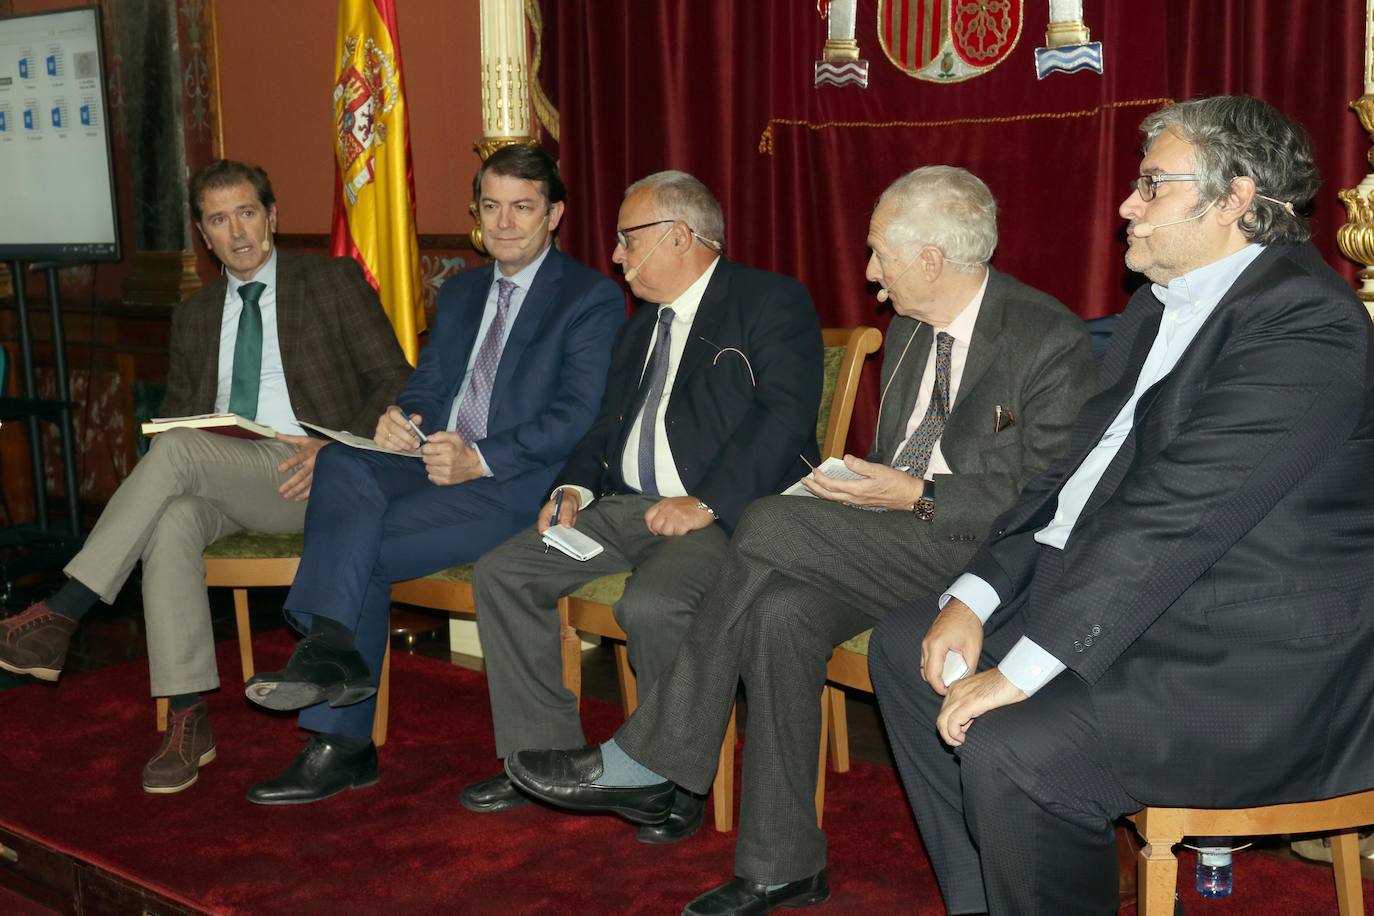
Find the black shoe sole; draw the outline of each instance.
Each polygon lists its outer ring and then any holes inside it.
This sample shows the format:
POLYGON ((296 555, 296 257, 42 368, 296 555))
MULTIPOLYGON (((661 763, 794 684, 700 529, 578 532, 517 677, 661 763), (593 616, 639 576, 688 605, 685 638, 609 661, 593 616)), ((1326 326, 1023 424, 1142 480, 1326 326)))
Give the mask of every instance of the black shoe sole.
POLYGON ((507 798, 500 801, 484 804, 475 803, 460 795, 460 803, 464 809, 474 813, 483 814, 497 813, 529 806, 534 800, 522 794, 517 797, 507 798))
POLYGON ((251 793, 246 796, 248 801, 255 804, 269 806, 279 806, 307 804, 333 797, 349 790, 366 788, 375 785, 379 782, 379 776, 373 775, 370 779, 341 786, 324 794, 308 797, 266 800, 253 798, 251 793))
POLYGON ((248 685, 245 690, 246 697, 260 706, 279 711, 294 711, 326 701, 333 708, 352 705, 370 698, 378 691, 375 686, 365 682, 340 682, 323 688, 310 682, 294 681, 257 681, 248 685))

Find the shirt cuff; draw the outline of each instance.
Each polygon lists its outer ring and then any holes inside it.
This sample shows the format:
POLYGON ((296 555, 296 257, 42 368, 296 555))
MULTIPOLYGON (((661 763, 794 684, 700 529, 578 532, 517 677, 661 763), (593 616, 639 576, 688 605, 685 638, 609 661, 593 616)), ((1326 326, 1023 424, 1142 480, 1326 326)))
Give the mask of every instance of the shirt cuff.
POLYGON ((1028 637, 1022 636, 1002 660, 998 668, 1007 679, 1028 697, 1032 695, 1047 683, 1066 669, 1064 664, 1028 637))
POLYGON ((567 489, 577 494, 580 500, 579 511, 588 507, 592 504, 595 498, 594 494, 588 489, 582 486, 567 484, 563 484, 555 487, 554 492, 561 489, 567 489))
POLYGON ((475 443, 471 446, 478 455, 481 466, 483 470, 483 477, 489 478, 494 477, 494 474, 487 463, 480 450, 480 445, 475 443))
POLYGON ((971 573, 964 573, 940 596, 939 606, 942 610, 951 599, 959 599, 973 611, 981 623, 985 624, 1001 603, 995 590, 986 581, 971 573))

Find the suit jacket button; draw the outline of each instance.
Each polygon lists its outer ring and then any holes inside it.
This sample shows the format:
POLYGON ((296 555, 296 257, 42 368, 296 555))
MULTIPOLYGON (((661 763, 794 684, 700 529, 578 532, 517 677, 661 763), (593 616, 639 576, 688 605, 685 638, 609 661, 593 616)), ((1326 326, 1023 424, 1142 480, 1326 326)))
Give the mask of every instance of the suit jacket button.
POLYGON ((1083 642, 1085 646, 1092 646, 1094 642, 1093 636, 1088 636, 1084 638, 1083 642))
POLYGON ((1101 629, 1099 625, 1095 625, 1091 627, 1091 635, 1096 636, 1101 634, 1101 629))
POLYGON ((1084 649, 1083 644, 1079 641, 1075 640, 1073 644, 1075 651, 1081 653, 1084 649))
POLYGON ((995 531, 994 536, 998 536, 999 537, 1003 535, 1004 533, 1004 529, 999 529, 995 531))
POLYGON ((950 534, 949 536, 949 540, 952 541, 956 541, 958 536, 954 534, 950 534))

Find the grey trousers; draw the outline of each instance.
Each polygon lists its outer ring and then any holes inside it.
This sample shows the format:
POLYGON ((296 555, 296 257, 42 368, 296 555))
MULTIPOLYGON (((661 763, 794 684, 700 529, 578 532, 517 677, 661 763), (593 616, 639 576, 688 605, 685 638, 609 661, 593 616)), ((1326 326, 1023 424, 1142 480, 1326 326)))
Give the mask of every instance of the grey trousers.
POLYGON ((490 694, 497 754, 500 758, 522 748, 576 747, 585 743, 575 696, 562 685, 557 599, 596 578, 632 568, 622 599, 613 607, 616 619, 627 634, 629 656, 642 692, 667 669, 707 589, 716 578, 728 547, 726 533, 717 525, 669 538, 649 533, 642 516, 659 498, 628 495, 603 497, 578 514, 576 527, 606 547, 603 553, 583 563, 552 549, 546 553, 540 533, 531 527, 485 555, 477 564, 473 583, 479 631, 490 694))
POLYGON ((743 682, 748 702, 735 872, 738 876, 765 883, 789 882, 814 874, 826 865, 826 838, 816 823, 814 801, 820 736, 820 701, 828 659, 835 645, 873 626, 888 610, 917 596, 943 590, 972 554, 975 545, 934 541, 929 524, 906 512, 872 513, 817 499, 778 496, 759 500, 748 509, 731 543, 731 550, 668 672, 642 698, 640 709, 619 729, 615 740, 637 761, 694 792, 705 793, 714 778, 718 752, 739 682, 743 682))
POLYGON ((63 571, 100 595, 102 601, 111 604, 140 558, 143 563, 143 593, 152 695, 161 696, 210 690, 219 685, 202 553, 206 546, 219 538, 243 530, 274 532, 298 530, 303 526, 306 503, 286 500, 276 490, 288 476, 275 469, 295 449, 277 440, 243 440, 195 430, 176 429, 154 436, 150 450, 115 492, 81 550, 63 571))

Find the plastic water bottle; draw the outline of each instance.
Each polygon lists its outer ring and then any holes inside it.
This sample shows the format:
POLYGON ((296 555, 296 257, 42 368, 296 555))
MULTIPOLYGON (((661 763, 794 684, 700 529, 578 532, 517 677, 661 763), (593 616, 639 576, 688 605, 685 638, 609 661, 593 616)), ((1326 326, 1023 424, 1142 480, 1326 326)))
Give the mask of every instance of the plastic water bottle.
POLYGON ((1196 891, 1199 896, 1206 898, 1218 898, 1232 895, 1233 884, 1231 837, 1198 837, 1197 842, 1196 891))

